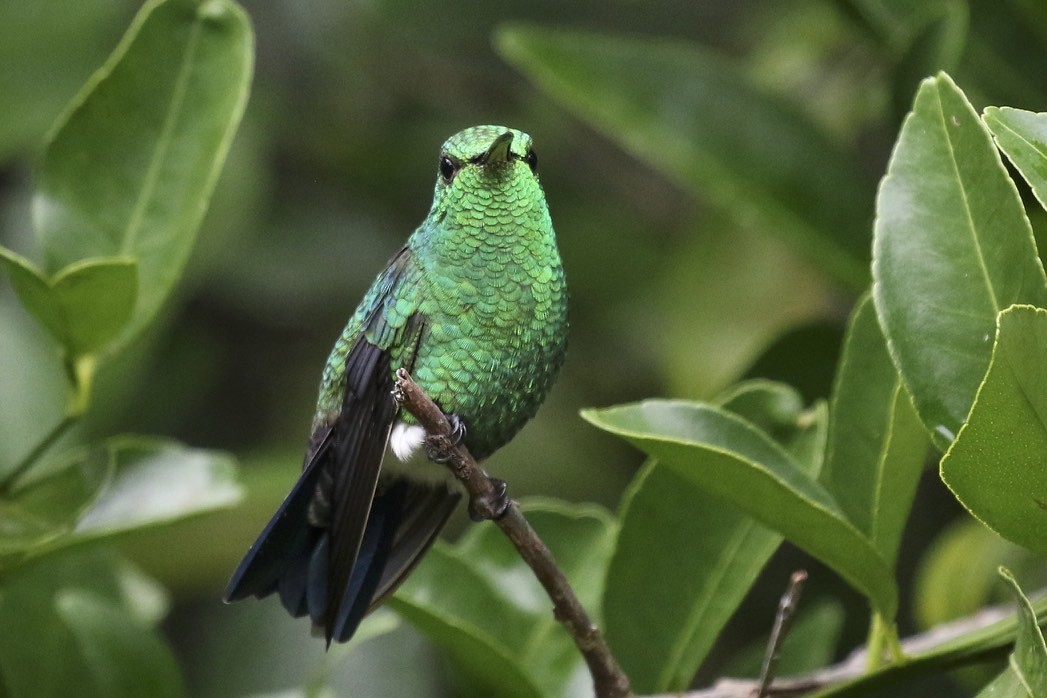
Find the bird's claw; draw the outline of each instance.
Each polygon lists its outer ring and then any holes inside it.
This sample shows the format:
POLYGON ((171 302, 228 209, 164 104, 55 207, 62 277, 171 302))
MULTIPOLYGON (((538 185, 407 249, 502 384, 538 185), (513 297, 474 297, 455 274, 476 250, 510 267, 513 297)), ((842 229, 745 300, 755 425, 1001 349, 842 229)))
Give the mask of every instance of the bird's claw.
POLYGON ((450 435, 434 437, 427 435, 424 444, 428 458, 434 462, 440 464, 448 463, 452 457, 451 450, 463 442, 466 434, 466 428, 462 419, 456 414, 445 415, 451 427, 450 435))
POLYGON ((483 496, 471 497, 468 504, 468 512, 471 520, 475 522, 486 520, 496 520, 504 516, 510 507, 511 501, 508 495, 506 482, 496 478, 488 478, 493 487, 494 493, 490 496, 483 496))

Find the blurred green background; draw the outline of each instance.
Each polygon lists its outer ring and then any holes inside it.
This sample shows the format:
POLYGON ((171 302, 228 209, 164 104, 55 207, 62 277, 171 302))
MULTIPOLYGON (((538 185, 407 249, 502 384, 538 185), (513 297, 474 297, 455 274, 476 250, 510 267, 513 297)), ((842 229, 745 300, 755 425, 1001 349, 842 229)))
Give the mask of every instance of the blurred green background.
MULTIPOLYGON (((828 396, 844 321, 861 285, 840 284, 803 247, 780 236, 773 221, 661 171, 528 80, 494 47, 495 32, 508 22, 675 41, 703 49, 812 126, 859 163, 864 178, 839 187, 860 187, 868 218, 849 222, 870 234, 875 186, 919 78, 946 67, 979 108, 987 103, 1047 109, 1047 75, 1041 70, 1047 41, 1047 13, 1034 2, 774 2, 477 0, 448 4, 398 0, 243 0, 256 32, 257 60, 252 95, 183 284, 160 323, 101 375, 97 402, 79 436, 131 432, 172 436, 195 446, 228 450, 238 457, 249 493, 240 508, 126 539, 125 552, 174 591, 176 603, 165 626, 185 668, 191 695, 225 695, 280 690, 329 677, 351 695, 437 695, 445 671, 421 639, 405 628, 328 653, 273 602, 225 607, 217 600, 229 573, 296 477, 321 369, 332 342, 367 285, 427 212, 441 141, 466 125, 500 122, 532 133, 569 280, 572 300, 570 350, 560 381, 534 422, 490 461, 490 470, 509 481, 513 496, 543 494, 615 507, 641 456, 582 422, 577 410, 657 396, 707 398, 744 375, 764 376, 793 382, 811 400, 828 396)), ((140 5, 139 1, 0 3, 0 243, 32 257, 29 202, 33 163, 63 106, 111 51, 140 5)), ((64 390, 53 345, 19 308, 6 279, 0 279, 0 401, 25 404, 13 423, 0 423, 0 457, 12 458, 37 440, 60 410, 64 390)), ((766 629, 789 570, 803 564, 813 571, 809 594, 854 599, 828 572, 789 549, 779 554, 727 635, 727 647, 766 629)), ((916 559, 960 508, 930 471, 905 542, 900 574, 911 580, 916 559)), ((852 643, 861 640, 865 622, 861 607, 845 629, 852 643)), ((377 631, 394 620, 387 612, 364 626, 377 631)), ((901 631, 914 630, 907 613, 901 631)))

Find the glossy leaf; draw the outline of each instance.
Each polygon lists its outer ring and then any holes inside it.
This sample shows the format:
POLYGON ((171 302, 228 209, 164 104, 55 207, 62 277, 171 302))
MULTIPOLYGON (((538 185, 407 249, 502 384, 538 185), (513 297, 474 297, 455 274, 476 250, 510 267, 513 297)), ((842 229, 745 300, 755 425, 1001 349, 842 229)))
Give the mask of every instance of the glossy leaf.
POLYGON ((154 315, 180 275, 246 101, 252 66, 252 36, 246 15, 232 0, 153 0, 142 9, 117 49, 76 99, 49 142, 38 180, 33 212, 49 274, 76 262, 94 257, 132 257, 138 261, 139 283, 138 302, 125 339, 138 330, 154 315))
MULTIPOLYGON (((606 636, 629 677, 635 691, 647 693, 686 689, 722 630, 781 541, 782 537, 733 507, 724 507, 721 502, 672 468, 651 459, 638 474, 623 498, 619 535, 608 572, 604 606, 606 636)), ((798 394, 786 385, 758 379, 738 385, 719 399, 721 406, 756 423, 785 447, 799 452, 798 463, 813 474, 820 465, 824 446, 825 415, 812 419, 798 394)))
POLYGON ((1047 529, 1044 525, 1047 506, 1047 471, 1043 466, 1043 455, 1047 450, 1047 373, 1042 369, 1047 363, 1047 310, 1025 306, 1014 306, 1000 314, 995 346, 988 372, 979 390, 968 421, 941 462, 941 477, 965 507, 980 520, 1004 537, 1040 553, 1047 553, 1047 529))
POLYGON ((903 126, 877 199, 873 270, 876 309, 897 366, 921 418, 940 445, 948 445, 964 421, 989 362, 995 314, 1014 303, 1024 302, 1047 306, 1047 282, 1033 242, 1032 231, 1013 182, 1009 178, 987 129, 962 93, 946 74, 924 80, 903 126))
POLYGON ((1036 113, 1008 107, 988 107, 983 114, 984 121, 992 132, 998 146, 1007 156, 1009 160, 1018 170, 1029 185, 1040 204, 1047 210, 1047 113, 1036 113))
POLYGON ((78 540, 113 535, 124 531, 162 524, 202 513, 232 506, 242 499, 242 489, 237 480, 233 458, 225 453, 187 447, 179 443, 159 438, 117 437, 107 442, 116 468, 112 481, 78 521, 74 533, 78 540))
POLYGON ((821 479, 854 525, 871 539, 886 561, 893 565, 923 467, 928 445, 927 436, 893 364, 870 298, 866 296, 858 304, 850 321, 837 374, 830 414, 827 464, 821 479))
POLYGON ((138 291, 137 264, 133 258, 123 257, 86 259, 70 264, 52 277, 46 275, 25 259, 0 247, 0 258, 23 305, 52 335, 72 357, 90 354, 103 348, 121 332, 132 315, 138 291))
POLYGON ((495 34, 497 51, 547 94, 621 144, 635 156, 672 176, 696 195, 712 198, 733 215, 760 220, 765 229, 780 235, 824 269, 855 289, 867 284, 868 232, 868 191, 873 187, 857 164, 809 122, 782 101, 760 90, 736 67, 691 45, 655 40, 605 36, 543 27, 512 26, 495 34))
POLYGON ((608 572, 604 606, 606 637, 631 681, 634 690, 642 694, 681 690, 688 686, 725 625, 782 539, 781 535, 761 525, 735 508, 727 507, 671 467, 652 460, 639 472, 622 499, 620 534, 608 572))
MULTIPOLYGON (((501 531, 494 526, 475 526, 454 546, 438 542, 389 603, 450 656, 464 679, 478 692, 515 696, 568 696, 591 688, 591 682, 573 642, 552 615, 551 602, 501 531)), ((588 611, 598 617, 604 577, 617 527, 607 513, 598 507, 570 505, 550 500, 535 500, 523 506, 527 517, 554 555, 588 611)))
POLYGON ((797 390, 786 384, 763 379, 751 379, 737 384, 718 396, 714 403, 737 415, 764 432, 789 452, 808 475, 816 478, 822 470, 827 436, 827 415, 821 402, 809 410, 804 406, 802 397, 797 390))
POLYGON ((830 494, 813 478, 803 471, 788 453, 760 431, 738 417, 712 406, 676 401, 651 400, 636 404, 582 412, 584 419, 623 438, 709 492, 734 505, 826 563, 868 597, 873 606, 886 618, 893 618, 897 608, 897 592, 891 571, 870 540, 850 523, 830 494))

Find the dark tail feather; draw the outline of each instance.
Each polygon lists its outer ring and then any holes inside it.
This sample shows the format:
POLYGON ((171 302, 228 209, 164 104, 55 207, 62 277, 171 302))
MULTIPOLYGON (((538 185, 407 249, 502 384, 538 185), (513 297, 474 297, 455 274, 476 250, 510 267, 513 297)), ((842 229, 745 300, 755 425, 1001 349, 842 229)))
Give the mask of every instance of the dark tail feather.
MULTIPOLYGON (((352 574, 341 598, 328 642, 347 642, 367 613, 398 585, 433 541, 460 497, 442 485, 428 486, 397 478, 376 492, 352 574)), ((329 529, 307 524, 308 505, 315 488, 315 474, 307 469, 237 569, 226 590, 225 599, 228 603, 251 596, 262 598, 277 591, 284 607, 295 617, 308 615, 316 627, 325 627, 327 616, 329 569, 329 529)))
POLYGON ((307 525, 309 507, 315 491, 321 468, 314 462, 308 466, 241 562, 231 578, 224 595, 225 602, 232 602, 252 596, 263 598, 279 590, 283 604, 293 616, 298 617, 306 613, 304 593, 308 561, 325 530, 307 525))

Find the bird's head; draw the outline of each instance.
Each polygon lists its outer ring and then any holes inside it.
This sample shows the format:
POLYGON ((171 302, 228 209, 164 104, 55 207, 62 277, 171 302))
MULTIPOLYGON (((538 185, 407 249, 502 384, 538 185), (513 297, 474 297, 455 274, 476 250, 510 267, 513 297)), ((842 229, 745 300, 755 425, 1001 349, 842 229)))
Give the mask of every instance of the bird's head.
POLYGON ((537 158, 529 134, 502 126, 484 125, 466 129, 449 138, 441 149, 434 202, 434 214, 475 216, 507 208, 517 210, 535 204, 544 206, 544 195, 538 182, 537 158))

